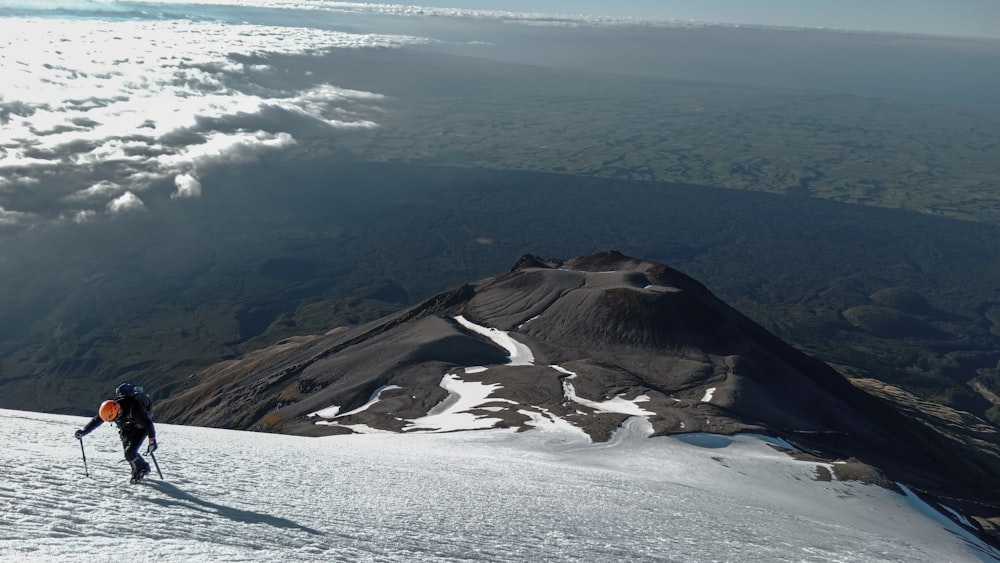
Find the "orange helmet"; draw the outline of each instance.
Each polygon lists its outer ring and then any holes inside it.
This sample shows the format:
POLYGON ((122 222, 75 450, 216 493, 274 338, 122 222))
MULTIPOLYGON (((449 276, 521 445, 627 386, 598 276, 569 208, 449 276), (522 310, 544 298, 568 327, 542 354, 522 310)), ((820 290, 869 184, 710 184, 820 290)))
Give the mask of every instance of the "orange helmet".
POLYGON ((108 400, 102 403, 99 409, 99 417, 106 422, 110 422, 117 419, 121 412, 121 406, 116 401, 108 400))

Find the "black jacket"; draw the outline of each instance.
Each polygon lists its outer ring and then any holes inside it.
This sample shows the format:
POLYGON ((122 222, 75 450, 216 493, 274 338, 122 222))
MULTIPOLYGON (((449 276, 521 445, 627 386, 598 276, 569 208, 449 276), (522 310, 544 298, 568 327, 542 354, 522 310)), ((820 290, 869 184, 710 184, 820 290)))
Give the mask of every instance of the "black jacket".
MULTIPOLYGON (((122 435, 140 435, 145 434, 150 440, 155 440, 155 428, 153 423, 141 402, 133 397, 126 396, 114 399, 121 406, 121 415, 114 421, 122 435)), ((104 422, 98 414, 83 429, 83 433, 87 434, 104 422)))

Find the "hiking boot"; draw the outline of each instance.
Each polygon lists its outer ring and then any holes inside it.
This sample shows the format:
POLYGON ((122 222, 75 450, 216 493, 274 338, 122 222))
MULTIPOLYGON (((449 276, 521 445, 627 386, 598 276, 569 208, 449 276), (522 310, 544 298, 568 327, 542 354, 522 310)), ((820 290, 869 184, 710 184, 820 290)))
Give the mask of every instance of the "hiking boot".
POLYGON ((130 480, 130 484, 136 484, 140 482, 150 472, 148 467, 140 468, 138 472, 133 474, 130 480))

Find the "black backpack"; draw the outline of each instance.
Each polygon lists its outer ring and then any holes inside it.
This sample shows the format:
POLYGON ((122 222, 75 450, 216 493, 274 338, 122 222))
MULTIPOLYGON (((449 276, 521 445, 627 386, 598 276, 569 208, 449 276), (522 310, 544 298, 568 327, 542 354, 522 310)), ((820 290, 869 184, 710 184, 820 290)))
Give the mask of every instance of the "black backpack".
POLYGON ((151 421, 154 417, 153 401, 141 386, 136 386, 130 383, 122 383, 116 390, 116 398, 127 397, 131 397, 135 399, 142 405, 151 421))

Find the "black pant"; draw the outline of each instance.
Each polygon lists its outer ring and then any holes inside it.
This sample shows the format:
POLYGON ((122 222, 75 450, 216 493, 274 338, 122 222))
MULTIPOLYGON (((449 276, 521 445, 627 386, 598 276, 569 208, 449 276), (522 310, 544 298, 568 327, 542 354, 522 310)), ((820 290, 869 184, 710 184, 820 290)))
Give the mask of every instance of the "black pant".
POLYGON ((149 465, 138 452, 141 445, 146 436, 145 430, 141 429, 136 429, 129 431, 121 431, 120 435, 124 449, 124 455, 131 467, 133 477, 137 477, 142 472, 148 473, 150 469, 149 465))

